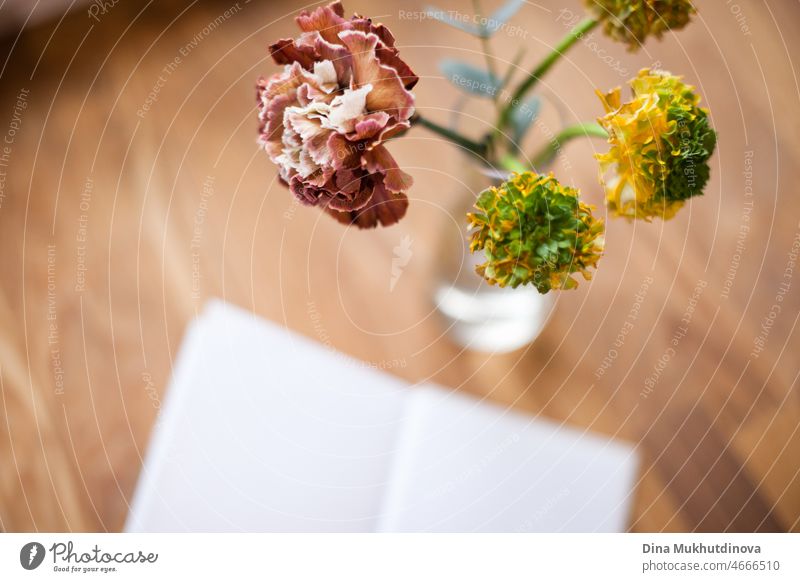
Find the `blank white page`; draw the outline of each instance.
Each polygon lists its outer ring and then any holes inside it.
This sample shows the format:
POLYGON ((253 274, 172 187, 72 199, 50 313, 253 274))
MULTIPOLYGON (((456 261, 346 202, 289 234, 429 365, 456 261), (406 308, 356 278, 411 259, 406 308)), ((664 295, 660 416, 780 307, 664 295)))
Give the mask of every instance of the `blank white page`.
POLYGON ((440 388, 426 387, 413 390, 409 403, 379 530, 410 532, 617 532, 626 529, 637 466, 633 449, 625 444, 542 420, 535 419, 440 388))
POLYGON ((632 451, 627 445, 507 411, 437 387, 411 388, 407 383, 371 369, 277 325, 220 302, 213 302, 187 330, 160 418, 153 432, 126 526, 126 531, 263 531, 267 532, 472 531, 621 531, 626 525, 635 468, 632 451))
POLYGON ((163 414, 153 433, 126 528, 127 531, 313 531, 374 532, 408 386, 397 379, 359 365, 352 360, 274 324, 220 302, 213 302, 187 330, 163 408, 163 414))

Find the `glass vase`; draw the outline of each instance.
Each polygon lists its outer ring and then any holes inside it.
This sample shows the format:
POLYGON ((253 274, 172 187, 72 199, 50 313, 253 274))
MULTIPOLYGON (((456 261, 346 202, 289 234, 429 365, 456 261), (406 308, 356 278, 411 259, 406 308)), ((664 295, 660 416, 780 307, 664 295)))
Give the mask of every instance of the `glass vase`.
POLYGON ((448 335, 456 344, 467 349, 485 352, 501 353, 516 350, 534 341, 544 328, 553 311, 554 301, 551 294, 543 295, 530 285, 516 288, 492 286, 476 273, 475 267, 486 260, 482 251, 471 253, 469 249, 469 230, 466 219, 467 213, 474 211, 473 205, 481 191, 503 181, 508 174, 480 164, 476 158, 469 158, 463 165, 462 180, 448 214, 450 219, 441 232, 438 248, 437 273, 434 283, 433 297, 436 308, 445 323, 448 335))

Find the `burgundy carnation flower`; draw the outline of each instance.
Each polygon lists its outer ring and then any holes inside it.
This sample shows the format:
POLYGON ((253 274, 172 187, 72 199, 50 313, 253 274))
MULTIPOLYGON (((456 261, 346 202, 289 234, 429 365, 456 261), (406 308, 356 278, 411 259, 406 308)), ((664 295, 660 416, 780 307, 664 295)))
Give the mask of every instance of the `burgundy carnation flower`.
POLYGON ((303 204, 322 206, 340 221, 365 228, 396 223, 405 214, 408 203, 405 193, 412 183, 411 177, 400 169, 383 142, 409 128, 414 109, 414 97, 409 91, 419 80, 398 55, 393 36, 387 28, 357 15, 345 20, 342 4, 338 1, 310 12, 304 11, 295 19, 303 33, 297 39, 283 39, 269 47, 275 63, 284 65, 284 71, 258 81, 257 92, 260 127, 259 142, 279 169, 280 178, 303 204))

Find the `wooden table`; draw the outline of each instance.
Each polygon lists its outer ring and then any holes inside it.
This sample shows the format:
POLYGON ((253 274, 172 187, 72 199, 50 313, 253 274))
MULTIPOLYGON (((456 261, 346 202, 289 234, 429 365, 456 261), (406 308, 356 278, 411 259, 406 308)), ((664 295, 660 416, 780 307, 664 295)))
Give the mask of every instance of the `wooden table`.
MULTIPOLYGON (((12 141, 2 153, 0 339, 0 527, 5 530, 120 530, 184 329, 209 296, 221 297, 368 362, 402 362, 389 371, 414 382, 428 378, 518 409, 637 443, 642 462, 630 529, 637 531, 800 531, 800 453, 797 337, 799 272, 793 261, 800 243, 800 90, 793 56, 800 54, 798 2, 743 3, 699 2, 701 12, 690 27, 632 55, 600 34, 574 49, 543 85, 564 106, 569 123, 601 114, 593 88, 609 88, 656 61, 698 85, 721 137, 708 190, 670 223, 609 223, 606 254, 594 282, 558 296, 555 316, 543 335, 529 348, 505 355, 470 353, 450 343, 431 311, 430 284, 437 270, 436 234, 448 220, 464 161, 454 148, 419 128, 391 146, 397 158, 416 178, 409 215, 396 227, 366 233, 344 228, 314 209, 297 207, 275 179, 275 169, 255 146, 254 80, 276 70, 265 56, 266 43, 294 33, 290 1, 240 3, 118 3, 94 21, 82 9, 60 21, 7 40, 3 52, 0 133, 12 141), (414 254, 393 291, 389 287, 393 248, 409 235, 414 254), (619 343, 618 338, 633 310, 636 322, 619 343)), ((377 16, 394 30, 404 57, 423 78, 415 92, 420 111, 443 123, 457 96, 435 66, 445 55, 481 63, 480 46, 472 39, 438 24, 399 15, 424 3, 357 1, 345 7, 377 16)), ((529 67, 565 32, 558 2, 544 1, 522 8, 518 32, 498 32, 492 48, 509 59, 520 43, 528 48, 523 63, 529 67)), ((556 173, 595 203, 602 201, 592 154, 604 143, 568 144, 556 173)), ((441 7, 466 10, 465 3, 449 1, 441 7)), ((566 7, 577 14, 581 3, 570 0, 566 7)))

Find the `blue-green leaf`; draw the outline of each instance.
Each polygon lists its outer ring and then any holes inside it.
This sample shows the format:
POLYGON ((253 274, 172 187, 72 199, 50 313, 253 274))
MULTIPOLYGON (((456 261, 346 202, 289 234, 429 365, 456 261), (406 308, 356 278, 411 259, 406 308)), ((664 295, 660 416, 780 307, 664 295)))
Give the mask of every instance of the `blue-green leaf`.
POLYGON ((493 13, 488 19, 487 23, 483 28, 489 35, 493 34, 502 28, 508 20, 514 16, 525 3, 525 0, 509 0, 506 4, 493 13))
POLYGON ((473 24, 471 22, 451 16, 451 11, 443 10, 431 5, 425 7, 426 16, 465 32, 473 35, 479 37, 483 36, 483 28, 473 24))
POLYGON ((514 108, 510 117, 513 139, 518 146, 522 141, 530 126, 536 118, 540 109, 541 101, 539 97, 534 95, 523 101, 514 108))
POLYGON ((478 68, 466 63, 450 59, 445 59, 440 62, 440 69, 449 81, 454 85, 464 91, 477 95, 492 97, 496 95, 501 86, 501 82, 498 78, 487 71, 478 68))

